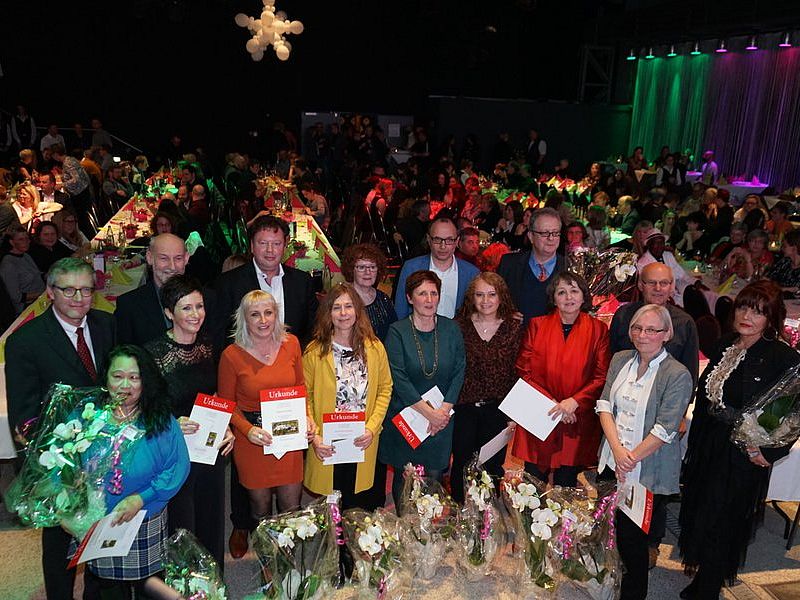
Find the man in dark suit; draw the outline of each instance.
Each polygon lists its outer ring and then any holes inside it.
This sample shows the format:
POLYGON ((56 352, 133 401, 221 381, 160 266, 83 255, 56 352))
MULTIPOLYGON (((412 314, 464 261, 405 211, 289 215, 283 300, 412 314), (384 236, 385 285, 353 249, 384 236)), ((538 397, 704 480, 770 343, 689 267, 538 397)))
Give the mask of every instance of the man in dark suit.
POLYGON ((252 260, 242 266, 222 274, 215 285, 220 318, 228 322, 239 305, 243 296, 251 290, 261 289, 272 294, 280 308, 280 318, 288 327, 289 332, 298 337, 303 345, 308 341, 315 320, 318 303, 310 276, 305 272, 280 264, 289 239, 289 229, 286 221, 267 215, 257 218, 251 225, 249 232, 252 260))
MULTIPOLYGON (((218 320, 222 323, 229 323, 243 296, 251 291, 260 289, 269 293, 274 297, 279 307, 279 315, 291 333, 297 336, 303 344, 308 341, 315 318, 318 302, 308 273, 280 264, 290 236, 286 221, 266 215, 255 219, 249 229, 250 245, 252 260, 237 268, 222 274, 216 282, 218 309, 218 320)), ((248 546, 248 533, 254 526, 250 513, 249 499, 246 491, 239 483, 235 466, 231 467, 231 518, 234 528, 229 541, 229 548, 234 558, 239 558, 246 553, 248 546)))
POLYGON ((546 288, 552 276, 565 269, 564 258, 556 252, 559 246, 562 224, 558 212, 551 208, 543 208, 534 212, 531 218, 528 235, 532 245, 532 251, 506 254, 502 257, 497 273, 504 279, 508 286, 513 300, 517 308, 523 315, 525 326, 531 318, 546 314, 546 288))
MULTIPOLYGON (((178 274, 184 274, 189 257, 183 240, 172 234, 162 234, 152 238, 146 254, 146 260, 152 271, 152 277, 142 286, 118 297, 115 313, 118 339, 120 343, 128 343, 142 346, 164 334, 172 325, 165 315, 159 299, 158 291, 169 278, 178 274)), ((215 343, 220 344, 220 332, 215 327, 216 321, 212 318, 214 302, 214 293, 210 290, 204 290, 203 294, 208 317, 203 326, 203 330, 212 336, 215 343)))
MULTIPOLYGON (((54 263, 47 275, 47 294, 53 304, 43 314, 26 324, 9 336, 5 349, 6 362, 5 373, 10 425, 13 431, 19 433, 23 425, 39 416, 51 385, 58 382, 81 387, 99 384, 105 366, 105 359, 114 343, 114 320, 110 314, 90 309, 94 287, 94 275, 91 265, 77 258, 65 258, 54 263)), ((59 527, 43 528, 42 541, 42 560, 47 598, 51 600, 72 600, 75 570, 67 570, 67 554, 71 536, 59 527)))

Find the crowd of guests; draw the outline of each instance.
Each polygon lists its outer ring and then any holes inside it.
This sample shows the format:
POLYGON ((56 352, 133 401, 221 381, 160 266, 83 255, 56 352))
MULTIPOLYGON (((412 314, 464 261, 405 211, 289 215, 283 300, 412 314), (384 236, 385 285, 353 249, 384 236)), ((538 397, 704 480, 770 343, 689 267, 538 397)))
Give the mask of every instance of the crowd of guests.
MULTIPOLYGON (((53 306, 9 336, 5 351, 10 424, 19 435, 38 414, 49 385, 58 381, 78 386, 105 385, 115 404, 116 421, 134 423, 148 433, 127 452, 122 463, 132 470, 121 494, 106 500, 121 521, 147 509, 136 557, 89 562, 87 598, 124 583, 157 595, 160 561, 151 560, 166 532, 184 526, 224 565, 225 497, 229 492, 233 532, 227 544, 234 559, 244 555, 259 519, 300 506, 303 488, 314 495, 342 491, 342 507, 371 509, 387 504, 387 488, 398 507, 405 463, 424 465, 427 475, 448 483, 454 499, 463 501, 463 467, 478 449, 508 425, 515 429, 509 452, 532 475, 552 485, 580 486, 582 472, 597 470, 597 480, 639 481, 654 493, 653 527, 647 536, 621 512, 616 517, 624 571, 622 598, 646 598, 648 574, 664 532, 668 497, 682 492, 680 549, 693 582, 680 595, 687 598, 716 598, 724 583, 735 578, 764 499, 771 464, 789 450, 750 448, 747 456, 730 443, 731 411, 744 409, 799 357, 783 340, 783 288, 795 291, 800 280, 800 239, 788 220, 792 206, 778 202, 768 214, 760 197, 751 196, 735 211, 726 190, 701 183, 687 189, 680 175, 680 158, 667 154, 659 166, 662 188, 642 191, 625 172, 604 177, 599 164, 591 165, 584 201, 552 190, 532 203, 528 191, 501 206, 466 162, 456 171, 452 156, 430 153, 424 130, 413 132, 418 160, 393 172, 380 158, 369 168, 354 169, 350 196, 328 203, 330 153, 307 162, 282 149, 275 164, 295 179, 310 210, 341 250, 344 282, 318 295, 309 275, 282 262, 291 234, 284 220, 262 213, 264 194, 257 184, 258 162, 239 154, 230 155, 221 189, 237 198, 236 212, 248 218, 248 255, 218 275, 193 278, 185 232, 202 229, 211 191, 195 165, 185 164, 175 204, 169 196, 154 218, 144 257, 150 273, 144 285, 119 297, 114 317, 90 308, 95 285, 92 266, 70 255, 87 245, 80 217, 97 198, 72 185, 89 174, 85 166, 71 164, 56 140, 51 155, 64 167, 34 180, 43 188, 58 174, 67 193, 50 220, 25 195, 41 192, 23 180, 16 188, 9 250, 0 267, 17 312, 45 291, 53 306), (736 296, 727 334, 719 339, 701 379, 696 321, 679 307, 685 287, 694 286, 675 255, 714 262, 753 281, 736 296), (592 295, 584 279, 567 270, 567 253, 581 248, 608 248, 610 226, 632 234, 627 244, 639 254, 636 295, 616 312, 609 326, 592 315, 592 295), (299 385, 306 386, 309 451, 264 455, 273 438, 260 422, 260 390, 299 385), (188 417, 197 393, 215 394, 238 403, 214 465, 190 464, 182 436, 196 434, 198 425, 188 417), (555 401, 550 416, 560 422, 543 442, 509 420, 497 407, 519 377, 555 401), (366 413, 366 430, 355 442, 366 458, 359 464, 324 464, 335 450, 321 438, 324 414, 341 411, 366 413), (391 420, 409 406, 428 420, 428 438, 412 449, 391 420), (682 466, 679 443, 689 403, 694 404, 687 456, 682 466), (390 290, 381 288, 400 245, 406 250, 390 290), (30 252, 29 222, 42 249, 30 252), (224 481, 227 456, 232 456, 229 491, 224 481), (492 258, 484 240, 504 249, 492 258), (53 350, 46 356, 36 350, 46 344, 53 350), (440 401, 427 400, 435 387, 440 401)), ((48 598, 71 598, 74 572, 66 569, 71 537, 58 527, 43 533, 43 565, 48 598)), ((543 170, 546 145, 533 130, 526 154, 499 169, 506 176, 543 170)), ((112 164, 101 186, 113 198, 125 176, 112 164)), ((485 465, 500 478, 505 457, 501 452, 485 465)), ((648 167, 640 153, 634 152, 632 170, 648 167)), ((344 146, 343 160, 357 162, 344 146)))

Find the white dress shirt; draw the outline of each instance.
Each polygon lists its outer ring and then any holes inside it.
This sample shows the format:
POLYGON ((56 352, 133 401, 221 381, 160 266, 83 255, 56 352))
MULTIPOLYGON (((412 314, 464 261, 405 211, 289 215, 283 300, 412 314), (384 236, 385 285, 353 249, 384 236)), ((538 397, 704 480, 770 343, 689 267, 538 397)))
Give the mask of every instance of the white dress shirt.
POLYGON ((253 262, 259 284, 261 290, 271 294, 278 306, 279 318, 281 323, 285 323, 284 292, 282 282, 284 271, 279 263, 279 270, 278 274, 273 276, 270 281, 267 276, 258 266, 253 259, 253 262))
POLYGON ((434 263, 432 256, 430 262, 430 270, 434 272, 441 280, 441 287, 440 298, 437 311, 437 314, 452 319, 455 315, 457 301, 458 285, 458 266, 455 257, 452 257, 452 265, 447 269, 442 271, 438 269, 434 263))
MULTIPOLYGON (((649 433, 666 443, 671 443, 676 434, 669 435, 662 425, 656 423, 646 435, 644 431, 644 424, 647 407, 655 377, 660 364, 669 354, 663 348, 661 353, 651 360, 643 376, 637 379, 639 364, 639 357, 638 353, 621 369, 612 385, 608 400, 602 399, 597 401, 595 411, 609 413, 614 417, 620 444, 630 451, 637 447, 649 433)), ((613 453, 607 439, 605 439, 601 448, 598 474, 607 466, 613 470, 616 466, 613 453)), ((641 466, 639 462, 632 473, 626 476, 626 480, 638 481, 641 466)))
MULTIPOLYGON (((78 335, 76 326, 69 323, 60 316, 57 310, 53 309, 53 313, 69 339, 72 345, 77 352, 78 335)), ((87 322, 87 318, 84 316, 80 326, 83 327, 83 335, 92 357, 93 362, 96 368, 97 363, 93 347, 90 330, 87 322)))

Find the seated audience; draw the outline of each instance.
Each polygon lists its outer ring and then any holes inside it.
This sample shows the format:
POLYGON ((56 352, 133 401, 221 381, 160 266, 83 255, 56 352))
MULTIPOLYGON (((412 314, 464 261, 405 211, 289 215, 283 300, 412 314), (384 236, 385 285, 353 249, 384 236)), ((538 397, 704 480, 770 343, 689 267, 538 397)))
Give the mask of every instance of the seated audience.
POLYGON ((10 245, 10 250, 0 261, 0 277, 9 295, 16 314, 20 314, 26 306, 38 298, 45 290, 45 285, 42 274, 35 262, 28 252, 31 244, 29 234, 23 227, 8 230, 6 235, 10 245))

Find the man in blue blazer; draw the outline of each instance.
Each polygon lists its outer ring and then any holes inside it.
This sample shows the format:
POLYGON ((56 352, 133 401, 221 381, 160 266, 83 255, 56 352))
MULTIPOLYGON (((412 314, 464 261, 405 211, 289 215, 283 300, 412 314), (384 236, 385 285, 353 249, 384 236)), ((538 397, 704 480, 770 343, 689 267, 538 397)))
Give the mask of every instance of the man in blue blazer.
POLYGON ((403 265, 396 284, 395 307, 399 320, 407 317, 411 311, 405 292, 405 283, 408 275, 421 270, 432 270, 442 281, 438 314, 448 318, 453 318, 462 305, 467 287, 473 278, 479 274, 479 270, 473 265, 454 256, 458 235, 457 227, 450 218, 437 218, 430 225, 427 236, 427 240, 431 250, 429 254, 407 260, 403 265))

